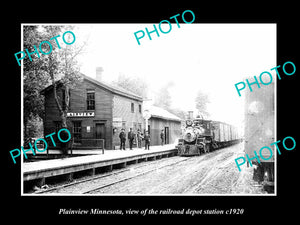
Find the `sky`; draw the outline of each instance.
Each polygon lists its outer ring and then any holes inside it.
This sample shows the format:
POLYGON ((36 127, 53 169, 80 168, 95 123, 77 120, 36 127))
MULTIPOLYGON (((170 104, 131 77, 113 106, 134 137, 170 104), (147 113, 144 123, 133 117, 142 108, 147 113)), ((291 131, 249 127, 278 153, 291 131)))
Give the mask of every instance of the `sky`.
MULTIPOLYGON (((76 36, 76 44, 80 45, 87 40, 85 52, 78 60, 81 65, 81 72, 95 78, 96 66, 104 69, 103 80, 109 82, 116 79, 120 73, 130 76, 136 76, 145 79, 149 86, 151 100, 157 91, 167 83, 172 82, 173 86, 169 89, 172 99, 172 106, 187 111, 191 110, 195 111, 195 100, 196 94, 200 90, 209 96, 210 102, 207 107, 210 114, 209 118, 237 125, 243 122, 244 98, 238 96, 234 84, 242 81, 246 77, 259 76, 261 72, 267 71, 276 66, 276 24, 193 24, 186 24, 182 22, 179 29, 173 22, 171 31, 165 35, 159 31, 159 38, 155 32, 151 34, 152 40, 148 38, 147 33, 138 46, 134 33, 142 29, 145 33, 146 26, 150 32, 153 28, 153 24, 84 24, 76 25, 74 32, 76 36)), ((161 28, 168 31, 168 26, 161 28)))

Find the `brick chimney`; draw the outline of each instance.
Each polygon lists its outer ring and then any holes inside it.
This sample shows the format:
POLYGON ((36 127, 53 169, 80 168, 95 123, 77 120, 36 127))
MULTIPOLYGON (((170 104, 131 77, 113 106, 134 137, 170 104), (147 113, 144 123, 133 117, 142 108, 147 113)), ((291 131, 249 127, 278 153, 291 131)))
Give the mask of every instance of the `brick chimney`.
POLYGON ((101 81, 102 81, 102 78, 103 74, 102 74, 104 70, 103 69, 102 67, 96 67, 96 80, 101 81))

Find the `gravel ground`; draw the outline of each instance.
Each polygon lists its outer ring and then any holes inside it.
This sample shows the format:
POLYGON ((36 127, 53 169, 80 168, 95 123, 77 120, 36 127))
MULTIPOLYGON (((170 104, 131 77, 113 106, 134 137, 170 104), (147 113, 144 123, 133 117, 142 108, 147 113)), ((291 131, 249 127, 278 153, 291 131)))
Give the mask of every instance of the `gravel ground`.
POLYGON ((242 154, 242 150, 243 144, 241 143, 236 145, 207 154, 195 157, 176 157, 168 158, 146 163, 133 165, 127 168, 128 170, 124 172, 110 176, 105 177, 55 191, 55 193, 66 193, 79 194, 85 191, 107 184, 111 182, 130 177, 143 172, 154 169, 153 171, 137 177, 109 186, 93 192, 90 194, 180 194, 188 194, 186 195, 200 194, 266 194, 259 185, 252 180, 253 167, 246 168, 246 166, 242 168, 242 173, 237 170, 234 159, 238 157, 242 154))
MULTIPOLYGON (((130 165, 123 169, 117 169, 100 175, 99 174, 100 178, 94 177, 96 178, 91 180, 83 183, 80 183, 73 185, 68 186, 61 189, 50 191, 46 193, 72 194, 80 194, 103 185, 107 185, 108 184, 122 179, 131 177, 149 170, 155 170, 158 168, 170 165, 172 166, 173 164, 183 162, 189 159, 178 157, 173 157, 171 158, 166 158, 158 160, 139 163, 134 165, 130 165)), ((77 180, 80 181, 86 178, 84 177, 74 181, 75 184, 77 180)))

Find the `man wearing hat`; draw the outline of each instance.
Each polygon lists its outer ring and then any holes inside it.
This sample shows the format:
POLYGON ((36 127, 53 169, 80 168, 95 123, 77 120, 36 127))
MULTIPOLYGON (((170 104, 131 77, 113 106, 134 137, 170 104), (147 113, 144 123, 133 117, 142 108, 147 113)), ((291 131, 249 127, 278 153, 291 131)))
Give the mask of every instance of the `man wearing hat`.
POLYGON ((133 146, 133 142, 135 137, 134 131, 133 133, 132 128, 130 128, 130 131, 128 133, 128 137, 130 150, 132 150, 133 146))
POLYGON ((125 150, 125 146, 126 138, 125 130, 126 129, 122 128, 120 134, 119 133, 120 143, 120 150, 123 150, 121 149, 125 150))

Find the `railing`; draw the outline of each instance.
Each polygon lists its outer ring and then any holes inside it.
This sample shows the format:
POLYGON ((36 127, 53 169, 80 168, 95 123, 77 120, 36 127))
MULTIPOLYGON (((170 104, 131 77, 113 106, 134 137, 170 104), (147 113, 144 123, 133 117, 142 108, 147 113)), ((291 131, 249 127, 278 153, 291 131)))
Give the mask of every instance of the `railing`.
MULTIPOLYGON (((73 150, 74 148, 81 149, 93 149, 98 148, 98 147, 102 149, 102 154, 104 154, 105 143, 105 139, 83 139, 77 140, 78 142, 77 144, 74 140, 74 138, 73 138, 67 143, 67 149, 71 151, 71 155, 73 155, 73 150)), ((45 145, 43 141, 39 141, 36 143, 36 147, 39 149, 45 149, 45 145)), ((35 140, 34 138, 31 142, 33 149, 35 155, 37 153, 34 148, 35 147, 34 142, 35 144, 35 140)), ((28 142, 27 141, 24 145, 24 148, 27 149, 29 148, 28 142)), ((48 147, 46 151, 47 157, 49 154, 49 148, 48 147)))
POLYGON ((69 150, 70 148, 71 150, 71 154, 73 154, 73 149, 76 148, 94 148, 99 146, 102 150, 102 154, 104 154, 105 143, 105 139, 84 139, 76 140, 79 142, 75 142, 73 138, 70 142, 69 150))

